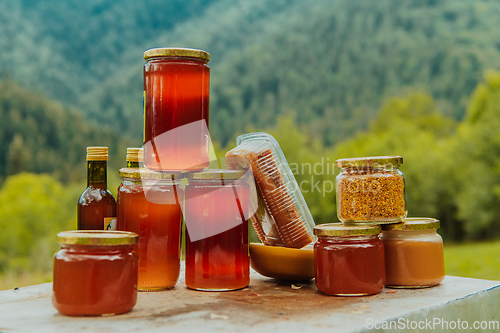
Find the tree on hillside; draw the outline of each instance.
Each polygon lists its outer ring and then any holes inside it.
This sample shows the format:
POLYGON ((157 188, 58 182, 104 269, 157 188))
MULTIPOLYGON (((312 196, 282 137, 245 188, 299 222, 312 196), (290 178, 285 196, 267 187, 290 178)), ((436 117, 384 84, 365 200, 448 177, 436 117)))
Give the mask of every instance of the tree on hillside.
POLYGON ((464 121, 459 126, 453 154, 459 157, 454 164, 458 178, 458 183, 460 190, 455 198, 458 209, 458 216, 465 221, 465 229, 472 238, 491 238, 500 236, 500 126, 500 72, 491 71, 485 74, 483 82, 478 85, 471 98, 464 121))
POLYGON ((56 234, 60 231, 74 229, 76 225, 76 205, 78 194, 73 188, 65 187, 53 178, 47 175, 38 175, 26 173, 21 173, 14 176, 8 177, 0 189, 0 246, 0 275, 7 272, 20 274, 24 272, 37 271, 49 272, 52 267, 52 257, 58 247, 56 240, 56 234))

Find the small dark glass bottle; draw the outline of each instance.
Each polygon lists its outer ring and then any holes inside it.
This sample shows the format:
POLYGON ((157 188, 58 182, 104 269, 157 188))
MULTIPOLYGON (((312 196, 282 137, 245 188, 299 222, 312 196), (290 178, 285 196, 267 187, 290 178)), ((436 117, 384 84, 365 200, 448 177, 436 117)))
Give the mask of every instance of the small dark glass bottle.
POLYGON ((78 203, 78 214, 77 221, 79 230, 116 230, 116 201, 114 197, 107 187, 107 171, 108 147, 87 147, 87 187, 80 197, 78 203))

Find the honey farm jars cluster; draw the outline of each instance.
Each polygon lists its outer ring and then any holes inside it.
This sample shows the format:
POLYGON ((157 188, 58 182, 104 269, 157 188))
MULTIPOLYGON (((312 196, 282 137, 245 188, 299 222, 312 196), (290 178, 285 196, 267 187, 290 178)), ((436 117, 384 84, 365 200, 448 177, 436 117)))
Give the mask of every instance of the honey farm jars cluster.
POLYGON ((248 239, 249 183, 244 170, 209 170, 209 149, 208 118, 210 70, 208 66, 209 54, 201 50, 178 48, 158 48, 144 51, 144 135, 143 148, 127 148, 127 166, 119 170, 121 180, 116 201, 107 188, 108 147, 87 147, 88 186, 78 202, 78 231, 63 232, 59 235, 61 250, 56 254, 54 269, 54 305, 61 313, 69 315, 108 315, 126 312, 134 306, 138 291, 159 291, 173 288, 179 279, 180 271, 182 230, 185 230, 186 250, 186 287, 198 290, 232 290, 246 287, 249 283, 249 248, 248 239), (70 293, 74 289, 79 289, 73 298, 70 293))
POLYGON ((435 286, 442 282, 444 277, 443 240, 437 232, 439 221, 435 219, 423 218, 407 218, 404 175, 398 167, 404 162, 400 156, 382 156, 376 157, 350 158, 337 160, 336 164, 341 170, 336 179, 337 185, 337 208, 338 218, 343 223, 320 225, 315 228, 315 233, 319 238, 315 248, 316 284, 319 290, 330 295, 358 295, 378 293, 385 286, 393 288, 421 288, 435 286), (368 248, 374 248, 374 244, 368 245, 369 239, 377 244, 378 258, 372 257, 369 261, 368 248), (376 285, 374 275, 385 282, 376 285), (346 259, 347 252, 352 256, 346 259), (370 292, 366 291, 371 286, 370 292))

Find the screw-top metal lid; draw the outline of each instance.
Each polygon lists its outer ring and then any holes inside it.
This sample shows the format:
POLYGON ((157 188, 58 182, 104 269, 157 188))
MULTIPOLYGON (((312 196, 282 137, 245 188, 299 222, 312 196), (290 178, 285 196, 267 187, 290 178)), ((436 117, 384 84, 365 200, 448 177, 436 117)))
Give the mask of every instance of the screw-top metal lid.
POLYGON ((207 169, 209 170, 204 170, 200 172, 196 172, 188 173, 187 176, 189 180, 235 180, 243 177, 246 172, 245 170, 238 170, 216 169, 207 169))
POLYGON ((193 58, 200 59, 206 63, 210 61, 210 56, 208 52, 201 50, 197 49, 183 48, 154 48, 144 51, 144 59, 147 60, 151 58, 158 57, 174 57, 193 58))
POLYGON ((87 147, 86 150, 87 153, 86 158, 87 161, 107 161, 108 159, 108 147, 87 147))
POLYGON ((326 236, 345 237, 349 237, 371 235, 376 235, 381 232, 381 228, 379 225, 371 224, 363 225, 359 224, 355 225, 351 225, 340 223, 330 223, 318 225, 314 227, 314 234, 318 236, 326 236))
POLYGON ((415 230, 436 229, 440 227, 440 221, 436 219, 432 218, 405 218, 402 222, 394 224, 383 225, 382 228, 384 231, 387 230, 408 231, 415 230))
POLYGON ((127 150, 126 161, 135 162, 139 162, 139 154, 141 150, 141 148, 132 148, 128 147, 127 150))
POLYGON ((141 163, 143 162, 144 156, 144 148, 139 148, 138 155, 138 162, 141 163))
POLYGON ((71 231, 64 231, 57 234, 57 242, 62 245, 78 245, 101 246, 135 245, 138 241, 138 235, 132 232, 120 231, 82 230, 73 230, 71 231))
POLYGON ((181 180, 184 178, 184 174, 180 173, 169 173, 156 171, 145 168, 121 168, 119 171, 119 175, 121 178, 125 178, 137 180, 170 180, 172 181, 177 180, 181 180))
POLYGON ((336 167, 340 168, 361 167, 374 167, 387 165, 391 165, 395 166, 403 164, 403 158, 400 156, 378 156, 376 157, 366 157, 352 158, 338 159, 336 162, 336 167))

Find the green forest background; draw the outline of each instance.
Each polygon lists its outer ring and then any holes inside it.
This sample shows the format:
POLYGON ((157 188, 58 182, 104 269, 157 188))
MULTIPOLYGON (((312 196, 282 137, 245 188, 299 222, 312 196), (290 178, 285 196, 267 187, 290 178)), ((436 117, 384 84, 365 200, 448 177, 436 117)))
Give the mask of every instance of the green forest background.
POLYGON ((500 280, 500 150, 500 35, 496 33, 500 20, 500 2, 457 0, 318 0, 313 2, 294 0, 177 0, 111 1, 96 0, 22 0, 0 2, 0 289, 49 281, 53 254, 58 248, 54 237, 59 230, 76 228, 76 202, 86 183, 85 146, 106 145, 111 149, 107 183, 114 194, 119 184, 118 169, 124 166, 126 147, 142 146, 142 82, 143 50, 154 47, 171 46, 201 48, 211 53, 210 133, 220 156, 235 145, 235 136, 250 131, 267 131, 276 137, 304 190, 304 195, 317 224, 336 221, 333 163, 338 158, 379 155, 403 155, 409 215, 433 217, 440 219, 448 273, 500 280))

